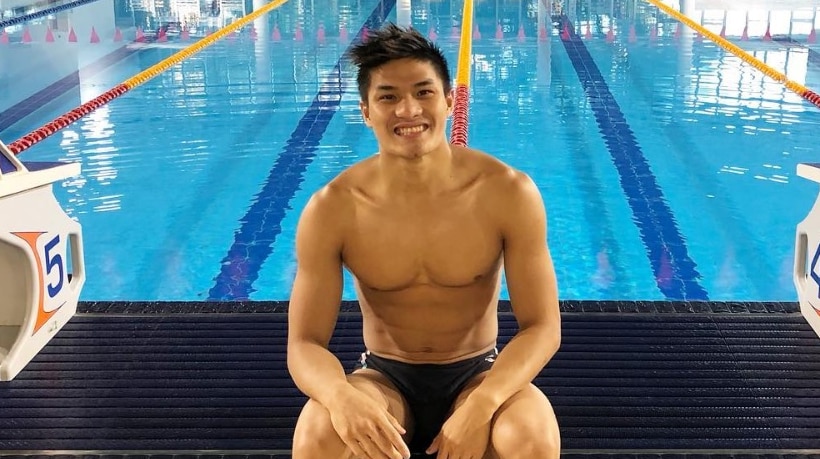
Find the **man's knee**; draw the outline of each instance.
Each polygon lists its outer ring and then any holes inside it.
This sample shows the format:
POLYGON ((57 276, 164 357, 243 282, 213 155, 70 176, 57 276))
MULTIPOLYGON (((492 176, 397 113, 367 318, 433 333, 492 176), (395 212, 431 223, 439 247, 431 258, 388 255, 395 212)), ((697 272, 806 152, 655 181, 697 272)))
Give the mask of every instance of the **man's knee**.
POLYGON ((310 399, 303 409, 298 419, 293 437, 292 454, 294 459, 345 458, 349 456, 346 447, 336 432, 332 424, 329 412, 322 405, 310 399))
MULTIPOLYGON (((293 439, 293 459, 326 459, 349 458, 352 454, 340 437, 333 426, 329 411, 324 406, 310 399, 303 409, 297 421, 293 439)), ((354 387, 372 398, 395 417, 400 423, 404 424, 407 412, 406 406, 396 390, 391 387, 387 386, 382 377, 371 372, 359 372, 347 376, 348 382, 354 387)))
POLYGON ((545 397, 533 386, 529 391, 536 391, 523 398, 510 409, 505 411, 503 415, 499 415, 493 425, 491 441, 493 450, 500 459, 535 458, 556 459, 560 457, 561 444, 559 428, 551 407, 545 397))
POLYGON ((493 448, 500 459, 534 458, 557 459, 560 455, 560 436, 556 428, 544 425, 536 426, 529 422, 521 420, 523 422, 514 422, 510 421, 499 423, 495 426, 492 437, 492 444, 493 448))

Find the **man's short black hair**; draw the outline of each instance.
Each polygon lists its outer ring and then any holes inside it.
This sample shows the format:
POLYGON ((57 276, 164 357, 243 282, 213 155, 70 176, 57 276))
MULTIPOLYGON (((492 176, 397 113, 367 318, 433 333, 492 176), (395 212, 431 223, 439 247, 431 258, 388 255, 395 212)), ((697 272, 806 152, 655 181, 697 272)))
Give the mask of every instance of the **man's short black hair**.
POLYGON ((371 80, 371 72, 382 65, 394 60, 409 58, 431 63, 443 84, 445 94, 449 94, 452 88, 449 69, 447 61, 439 47, 426 37, 414 29, 400 27, 392 23, 388 23, 383 27, 371 32, 363 41, 353 46, 349 51, 349 55, 353 63, 358 66, 357 82, 361 100, 366 103, 371 80))

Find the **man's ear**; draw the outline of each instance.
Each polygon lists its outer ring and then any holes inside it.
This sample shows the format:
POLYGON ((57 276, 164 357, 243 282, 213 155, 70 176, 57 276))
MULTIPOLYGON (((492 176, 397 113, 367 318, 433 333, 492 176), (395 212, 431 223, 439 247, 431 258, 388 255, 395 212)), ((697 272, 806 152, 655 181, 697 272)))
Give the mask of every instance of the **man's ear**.
POLYGON ((366 126, 371 127, 371 124, 369 114, 369 108, 368 104, 364 101, 360 101, 359 103, 359 107, 363 117, 364 122, 366 126))
POLYGON ((454 105, 455 89, 451 89, 445 98, 447 106, 448 117, 449 116, 453 115, 454 105))

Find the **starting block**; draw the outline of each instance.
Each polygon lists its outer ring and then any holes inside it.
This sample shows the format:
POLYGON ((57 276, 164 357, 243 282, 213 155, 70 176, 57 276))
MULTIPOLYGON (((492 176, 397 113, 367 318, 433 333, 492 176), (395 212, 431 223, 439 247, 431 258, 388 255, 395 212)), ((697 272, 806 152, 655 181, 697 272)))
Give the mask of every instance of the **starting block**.
MULTIPOLYGON (((820 193, 807 217, 797 225, 795 244, 795 257, 793 275, 794 284, 797 291, 800 305, 801 313, 818 336, 820 336, 820 193)), ((820 163, 805 163, 797 165, 797 175, 820 184, 820 163)))
POLYGON ((80 174, 80 163, 50 162, 22 162, 0 141, 0 381, 10 381, 29 363, 76 312, 79 297, 85 278, 81 226, 64 212, 53 193, 52 183, 80 174))

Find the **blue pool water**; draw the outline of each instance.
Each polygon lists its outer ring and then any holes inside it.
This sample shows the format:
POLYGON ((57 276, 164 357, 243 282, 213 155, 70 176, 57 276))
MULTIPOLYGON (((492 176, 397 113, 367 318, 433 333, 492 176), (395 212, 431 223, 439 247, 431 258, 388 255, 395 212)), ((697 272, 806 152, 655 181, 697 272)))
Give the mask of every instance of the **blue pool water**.
MULTIPOLYGON (((820 110, 710 42, 672 35, 676 22, 649 7, 637 11, 636 41, 626 39, 630 21, 616 16, 617 39, 606 41, 610 11, 566 12, 577 27, 568 39, 560 36, 561 28, 549 25, 546 40, 538 40, 537 1, 478 3, 475 14, 481 37, 474 41, 469 143, 532 175, 544 195, 549 221, 549 237, 562 299, 684 299, 793 301, 797 298, 791 281, 794 229, 813 204, 817 186, 795 175, 796 164, 815 160, 813 140, 820 124, 820 110), (662 33, 654 40, 647 25, 655 18, 663 21, 662 33), (495 39, 496 25, 501 23, 505 39, 495 39), (584 37, 588 20, 592 37, 584 37), (516 39, 520 26, 526 38, 516 39)), ((83 224, 88 278, 82 300, 287 300, 294 273, 294 232, 299 213, 312 193, 349 165, 376 152, 376 143, 359 116, 353 69, 341 56, 360 28, 397 19, 393 0, 338 0, 336 8, 292 1, 254 23, 260 39, 222 40, 21 154, 25 160, 81 160, 83 174, 54 187, 65 210, 83 224), (282 42, 270 40, 274 25, 282 32, 282 42), (325 42, 315 39, 319 24, 325 28, 325 42), (348 30, 348 41, 339 38, 340 23, 348 30), (295 27, 303 29, 304 41, 294 40, 295 27)), ((80 89, 49 103, 0 133, 0 139, 8 143, 178 51, 184 44, 174 42, 137 46, 130 58, 80 81, 80 89)), ((820 89, 820 68, 813 45, 755 40, 743 44, 778 70, 816 90, 820 89)), ((432 27, 455 72, 459 40, 451 36, 451 27, 459 24, 462 2, 413 2, 413 26, 427 33, 432 27)), ((349 275, 344 299, 355 299, 349 275)))

